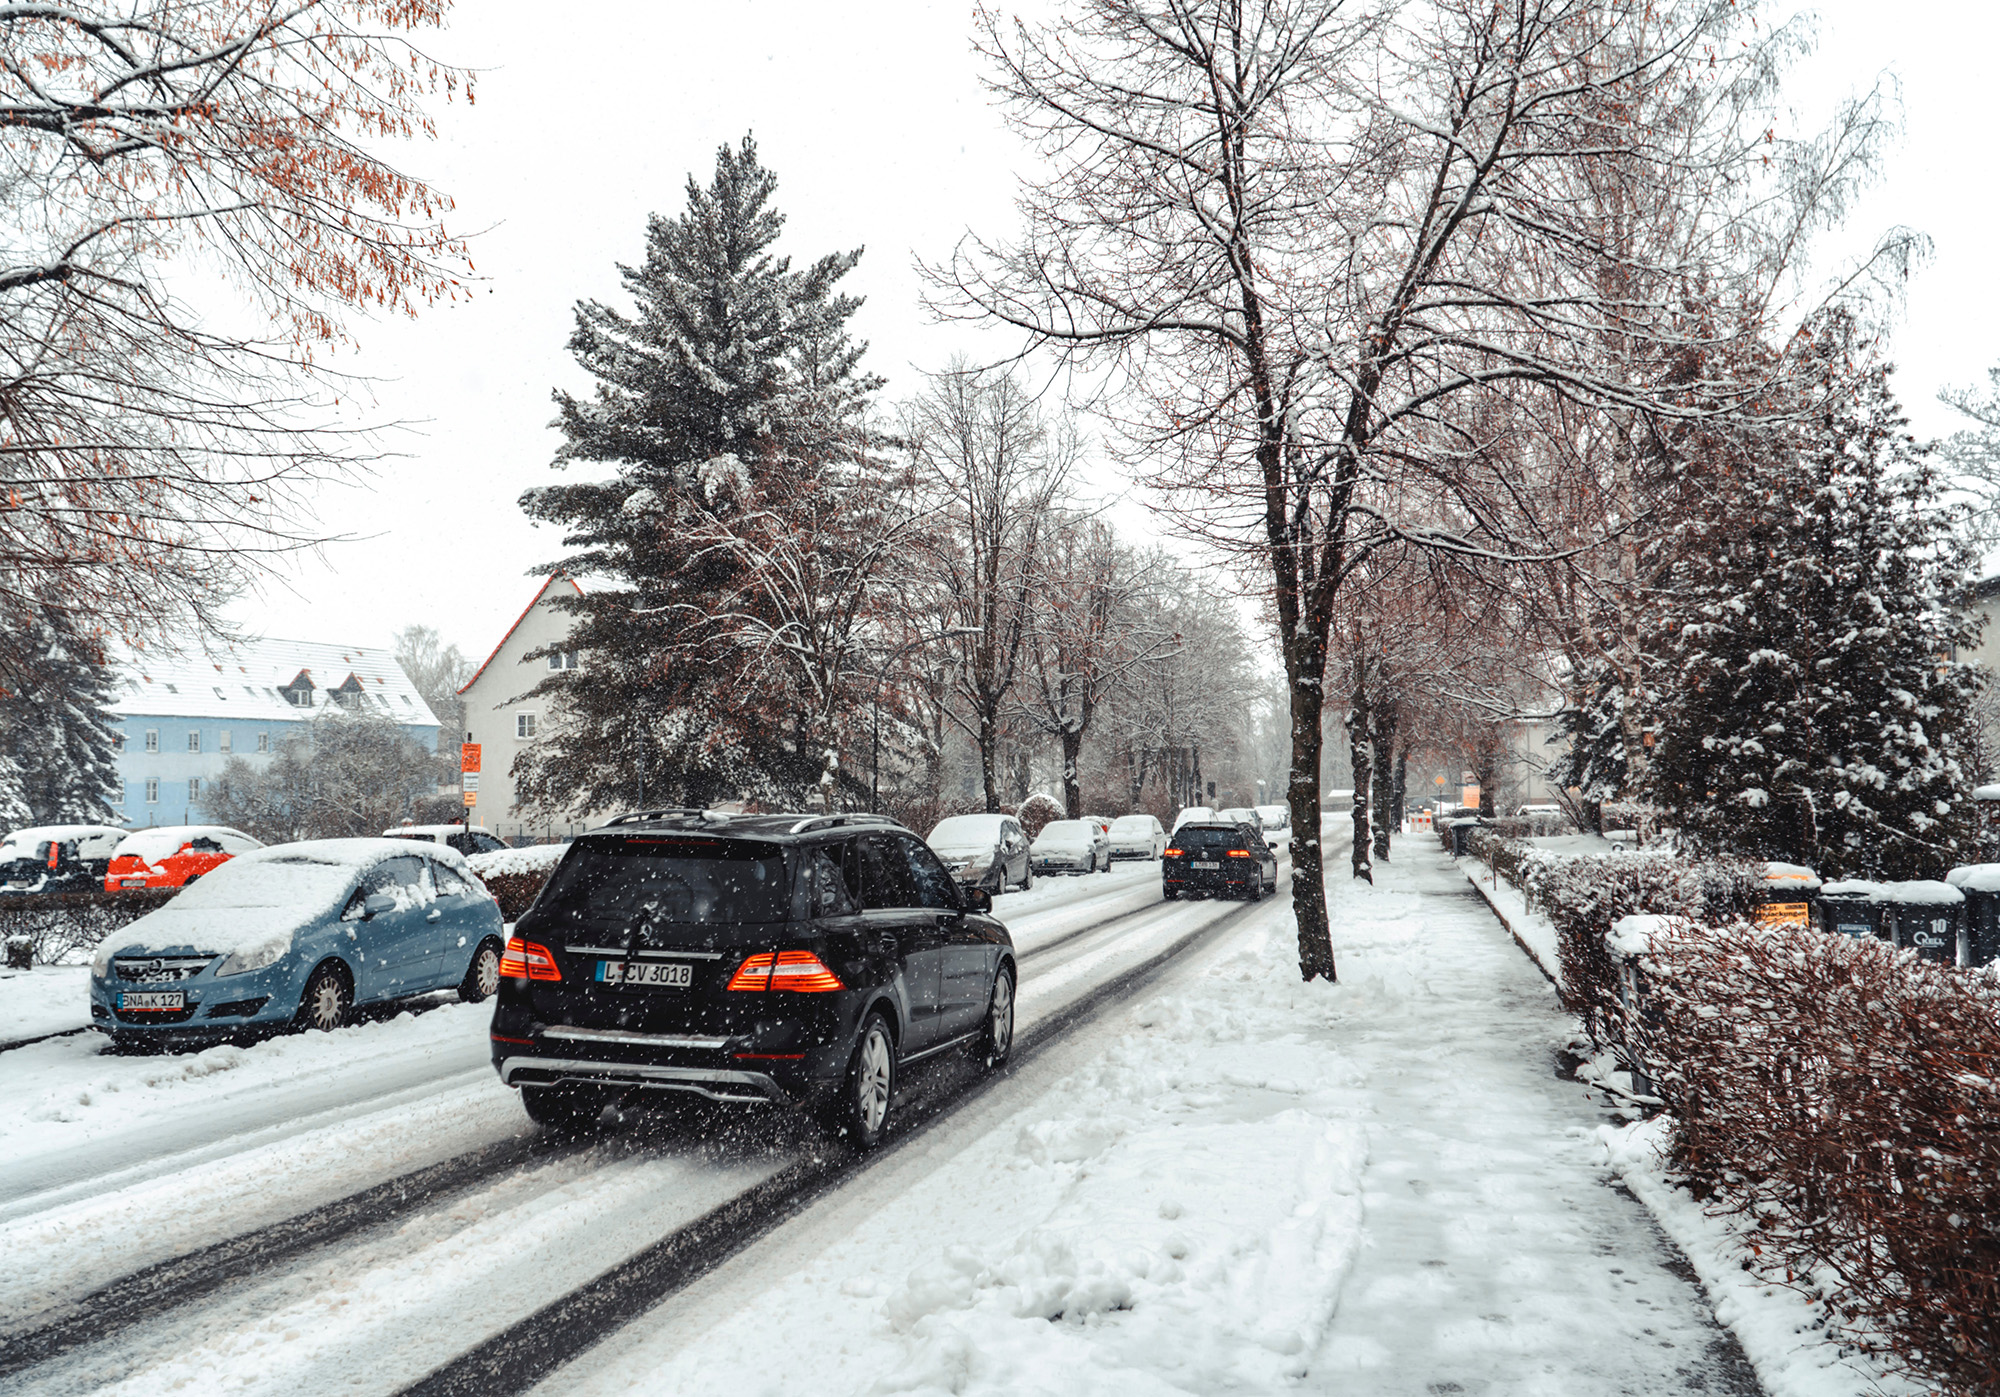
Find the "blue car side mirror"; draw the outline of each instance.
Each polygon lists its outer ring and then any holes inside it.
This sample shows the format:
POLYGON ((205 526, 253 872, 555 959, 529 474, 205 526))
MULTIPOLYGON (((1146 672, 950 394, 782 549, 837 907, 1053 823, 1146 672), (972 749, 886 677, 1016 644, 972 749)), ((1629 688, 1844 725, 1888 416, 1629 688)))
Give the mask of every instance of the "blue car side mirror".
POLYGON ((397 906, 397 900, 392 896, 385 894, 375 894, 368 897, 363 904, 363 920, 369 920, 378 915, 394 911, 397 906))

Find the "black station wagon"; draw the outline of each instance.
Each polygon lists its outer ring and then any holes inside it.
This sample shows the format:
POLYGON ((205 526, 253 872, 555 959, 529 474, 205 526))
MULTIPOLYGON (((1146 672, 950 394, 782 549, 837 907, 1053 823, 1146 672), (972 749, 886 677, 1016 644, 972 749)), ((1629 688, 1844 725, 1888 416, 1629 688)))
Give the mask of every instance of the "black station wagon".
POLYGON ((1012 1046, 1016 973, 1012 941, 983 891, 962 889, 920 838, 887 818, 863 815, 725 815, 697 810, 630 814, 576 839, 514 931, 503 961, 491 1034, 493 1063, 535 1121, 558 1128, 586 1129, 608 1104, 690 1093, 720 1102, 814 1105, 832 1128, 865 1148, 881 1139, 903 1066, 950 1049, 963 1049, 990 1067, 1004 1062, 1012 1046))

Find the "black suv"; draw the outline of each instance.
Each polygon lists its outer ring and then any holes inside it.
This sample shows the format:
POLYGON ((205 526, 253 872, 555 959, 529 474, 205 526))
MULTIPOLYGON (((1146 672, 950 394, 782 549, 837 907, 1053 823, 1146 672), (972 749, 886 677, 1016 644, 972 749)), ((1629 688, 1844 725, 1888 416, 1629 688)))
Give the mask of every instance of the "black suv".
POLYGON ((1172 833, 1162 859, 1163 895, 1169 899, 1195 894, 1238 895, 1254 901, 1277 888, 1277 861, 1259 829, 1235 822, 1188 822, 1172 833))
POLYGON ((493 1061, 504 1083, 520 1089, 527 1114, 544 1125, 583 1129, 614 1101, 688 1092, 717 1101, 818 1105, 832 1127, 866 1148, 882 1137, 901 1066, 961 1046, 991 1067, 1004 1062, 1012 1046, 1016 969, 1012 940, 981 890, 962 890, 922 840, 890 819, 864 815, 724 815, 694 810, 630 814, 577 838, 515 929, 503 960, 491 1035, 493 1061))

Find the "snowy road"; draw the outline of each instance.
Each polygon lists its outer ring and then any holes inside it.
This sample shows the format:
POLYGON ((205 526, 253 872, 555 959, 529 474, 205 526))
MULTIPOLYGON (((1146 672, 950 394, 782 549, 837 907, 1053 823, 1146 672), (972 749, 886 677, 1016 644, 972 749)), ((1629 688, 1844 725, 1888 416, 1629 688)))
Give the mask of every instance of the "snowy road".
MULTIPOLYGON (((70 1322, 48 1361, 21 1370, 34 1347, 0 1345, 0 1391, 156 1390, 199 1375, 270 1391, 306 1390, 331 1361, 348 1370, 357 1351, 382 1355, 354 1390, 390 1392, 720 1204, 826 1150, 809 1131, 760 1124, 696 1146, 633 1130, 594 1146, 562 1148, 539 1142, 486 1063, 483 1009, 456 1005, 352 1030, 175 1058, 98 1057, 67 1041, 14 1051, 7 1062, 38 1067, 39 1099, 0 1130, 0 1255, 0 1334, 70 1322), (428 1165, 445 1186, 425 1199, 370 1198, 379 1222, 343 1198, 428 1165), (332 1245, 296 1237, 260 1256, 260 1230, 320 1208, 332 1245), (227 1281, 202 1273, 199 1250, 234 1239, 227 1281), (150 1266, 161 1270, 93 1297, 78 1325, 78 1299, 150 1266), (113 1312, 146 1319, 120 1327, 113 1312)), ((1156 864, 1073 881, 1048 881, 1000 903, 1022 958, 1019 1016, 1023 1043, 1102 986, 1245 909, 1234 903, 1161 904, 1156 864)), ((924 1070, 911 1074, 913 1118, 925 1113, 924 1070)))

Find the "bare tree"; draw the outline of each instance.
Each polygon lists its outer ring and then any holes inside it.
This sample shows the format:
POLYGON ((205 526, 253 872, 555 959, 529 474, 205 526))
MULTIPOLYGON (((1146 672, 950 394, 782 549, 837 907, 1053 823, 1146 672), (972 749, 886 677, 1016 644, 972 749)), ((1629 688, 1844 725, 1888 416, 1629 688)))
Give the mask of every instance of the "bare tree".
POLYGON ((1036 142, 1051 172, 1023 192, 1024 233, 1010 245, 973 244, 935 275, 941 311, 997 317, 1074 359, 1120 368, 1134 390, 1118 401, 1127 436, 1194 531, 1236 551, 1269 580, 1291 697, 1294 894, 1302 975, 1334 975, 1316 830, 1329 631, 1340 591, 1377 548, 1396 543, 1505 560, 1544 556, 1515 461, 1486 435, 1487 402, 1565 399, 1637 421, 1744 412, 1758 386, 1654 373, 1656 364, 1703 365, 1715 350, 1756 335, 1805 235, 1831 215, 1864 168, 1874 120, 1857 108, 1820 141, 1779 143, 1766 120, 1780 42, 1726 0, 1534 0, 1504 7, 1464 0, 1362 11, 1333 0, 1103 0, 1041 29, 984 12, 984 42, 1016 124, 1036 142), (1645 251, 1674 261, 1642 286, 1605 275, 1640 255, 1627 227, 1578 194, 1614 166, 1629 180, 1625 213, 1672 223, 1645 251), (1606 121, 1607 107, 1639 87, 1678 95, 1671 121, 1606 121), (1685 292, 1709 292, 1699 314, 1683 314, 1685 292), (1629 352, 1606 353, 1608 328, 1629 352))
POLYGON ((464 704, 458 692, 471 678, 476 668, 455 644, 446 644, 437 629, 415 623, 394 634, 393 655, 439 721, 439 752, 454 752, 465 737, 464 704))
POLYGON ((950 660, 951 684, 965 711, 952 704, 941 709, 975 744, 980 759, 986 810, 1002 809, 998 766, 1005 716, 1014 700, 1030 625, 1035 563, 1076 457, 1076 439, 1064 424, 1047 422, 1038 404, 1012 375, 975 370, 955 360, 908 409, 906 429, 923 496, 937 509, 936 526, 926 531, 920 556, 924 565, 912 584, 934 609, 939 627, 959 633, 942 652, 950 660))
POLYGON ((82 3, 0 8, 0 490, 0 636, 38 607, 139 633, 220 627, 216 608, 268 554, 318 543, 304 489, 357 459, 363 444, 327 424, 333 409, 306 385, 324 348, 345 339, 345 316, 362 307, 405 313, 457 294, 467 251, 441 224, 451 200, 378 154, 386 141, 433 134, 423 103, 467 83, 463 74, 425 57, 405 36, 443 24, 446 0, 143 0, 82 3), (231 331, 213 311, 233 293, 248 296, 251 330, 231 331), (177 290, 208 301, 206 316, 178 297, 177 290))

